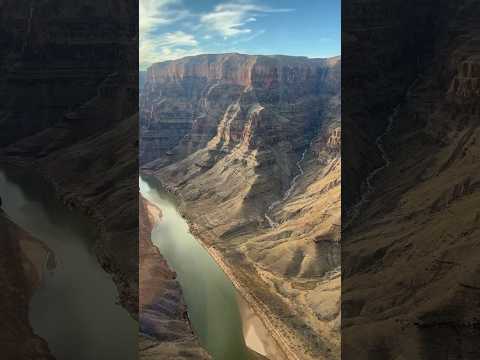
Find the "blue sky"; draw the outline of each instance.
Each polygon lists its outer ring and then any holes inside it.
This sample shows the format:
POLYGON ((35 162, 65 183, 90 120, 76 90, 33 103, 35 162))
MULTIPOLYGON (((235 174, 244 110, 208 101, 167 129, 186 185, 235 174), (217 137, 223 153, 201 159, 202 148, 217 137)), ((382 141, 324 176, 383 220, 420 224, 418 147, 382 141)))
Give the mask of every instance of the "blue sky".
POLYGON ((326 57, 339 55, 341 46, 341 7, 340 0, 216 0, 140 0, 140 68, 144 69, 152 63, 180 58, 185 56, 206 53, 214 53, 237 52, 251 54, 279 54, 315 57, 326 57))

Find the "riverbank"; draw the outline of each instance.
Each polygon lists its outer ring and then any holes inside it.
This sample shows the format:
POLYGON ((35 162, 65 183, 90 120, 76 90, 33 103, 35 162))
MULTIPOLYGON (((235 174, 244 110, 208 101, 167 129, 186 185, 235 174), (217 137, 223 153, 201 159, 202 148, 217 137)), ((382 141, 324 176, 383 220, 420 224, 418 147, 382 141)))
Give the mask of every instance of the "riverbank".
MULTIPOLYGON (((95 253, 97 260, 106 273, 111 275, 118 292, 118 300, 121 306, 125 308, 133 318, 138 319, 138 288, 137 283, 131 280, 137 278, 137 276, 132 276, 131 270, 125 269, 125 265, 119 267, 119 261, 114 260, 117 256, 115 256, 106 244, 111 243, 115 235, 111 225, 107 224, 111 221, 111 215, 106 214, 106 205, 102 208, 98 206, 98 202, 93 200, 93 196, 88 198, 76 189, 81 189, 87 192, 88 187, 81 187, 81 180, 76 183, 69 181, 73 176, 77 180, 79 179, 73 174, 67 174, 65 179, 52 173, 50 166, 54 166, 54 164, 46 164, 40 163, 37 159, 30 157, 23 157, 7 156, 0 153, 0 163, 7 166, 24 169, 33 172, 46 182, 50 186, 57 199, 69 209, 78 211, 88 217, 92 222, 95 227, 96 231, 95 253)), ((95 185, 94 179, 87 183, 92 187, 95 185)), ((133 230, 131 234, 121 234, 124 236, 134 237, 133 230)), ((136 267, 134 274, 138 274, 138 267, 136 267)))
POLYGON ((260 320, 265 328, 268 330, 269 334, 276 342, 283 353, 282 355, 287 359, 292 360, 301 360, 295 352, 294 348, 286 336, 283 335, 279 329, 282 325, 275 321, 275 316, 268 308, 251 293, 247 287, 243 285, 239 278, 235 274, 235 269, 231 266, 228 263, 220 252, 212 246, 207 246, 203 244, 203 245, 215 261, 230 279, 239 293, 260 320))
POLYGON ((18 238, 17 236, 22 253, 22 262, 25 269, 26 275, 31 285, 33 292, 40 285, 45 275, 45 270, 53 270, 55 267, 55 256, 52 250, 49 249, 46 244, 30 235, 26 232, 18 232, 18 238))
MULTIPOLYGON (((28 275, 40 285, 32 289, 32 295, 27 304, 28 318, 26 319, 35 333, 47 341, 52 353, 59 359, 89 360, 94 355, 106 359, 130 359, 137 351, 136 337, 138 330, 138 324, 125 309, 118 305, 118 291, 112 277, 107 274, 98 262, 94 249, 96 231, 90 219, 84 216, 78 211, 70 211, 56 198, 52 188, 38 175, 26 169, 2 167, 0 171, 0 192, 3 198, 3 207, 10 219, 23 229, 46 244, 54 252, 59 264, 53 272, 53 256, 47 256, 44 248, 35 248, 35 244, 31 241, 25 243, 25 248, 31 251, 37 250, 36 261, 16 260, 28 270, 28 275), (35 269, 34 262, 44 273, 43 282, 35 269), (43 260, 38 252, 45 253, 43 260)), ((22 244, 20 236, 17 240, 22 244)))
POLYGON ((191 358, 207 360, 211 358, 200 345, 188 319, 186 306, 184 302, 182 290, 177 280, 177 275, 171 268, 151 239, 151 234, 154 227, 161 219, 161 210, 142 196, 140 196, 139 201, 139 293, 139 314, 141 335, 140 340, 140 359, 156 359, 172 358, 185 359, 191 358))
POLYGON ((0 270, 2 274, 0 278, 0 288, 2 292, 0 299, 0 320, 4 328, 0 335, 0 341, 2 348, 2 355, 8 359, 29 360, 34 359, 55 360, 51 354, 46 341, 33 333, 28 316, 28 304, 35 289, 41 280, 42 267, 47 260, 50 251, 44 244, 27 233, 14 223, 8 219, 7 214, 0 209, 0 270))
POLYGON ((263 302, 254 295, 236 274, 236 269, 228 263, 228 261, 219 250, 212 246, 207 245, 202 239, 201 235, 198 231, 198 226, 190 220, 185 210, 186 205, 181 195, 173 189, 161 183, 160 179, 150 170, 142 169, 141 174, 155 181, 158 186, 174 196, 178 206, 177 210, 187 223, 191 234, 197 239, 199 243, 208 253, 230 280, 240 295, 252 310, 261 322, 263 326, 267 329, 268 333, 275 342, 283 358, 291 360, 301 360, 297 354, 298 348, 284 333, 288 334, 288 330, 281 322, 268 308, 263 302))

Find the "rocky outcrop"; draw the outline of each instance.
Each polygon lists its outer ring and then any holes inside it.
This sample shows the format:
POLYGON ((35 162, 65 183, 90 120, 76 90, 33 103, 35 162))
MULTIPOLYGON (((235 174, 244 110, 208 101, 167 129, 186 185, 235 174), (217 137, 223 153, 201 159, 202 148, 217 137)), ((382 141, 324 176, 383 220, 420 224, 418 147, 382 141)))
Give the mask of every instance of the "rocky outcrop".
POLYGON ((41 242, 31 236, 9 220, 4 212, 0 208, 0 270, 2 274, 0 281, 0 286, 3 295, 0 300, 1 311, 0 316, 3 326, 0 336, 0 342, 2 350, 2 356, 8 359, 28 360, 32 359, 47 360, 53 360, 46 342, 34 334, 29 322, 28 305, 34 290, 40 281, 42 268, 49 251, 41 242))
POLYGON ((321 162, 329 159, 333 155, 339 155, 341 152, 341 128, 337 126, 330 126, 321 136, 317 136, 312 143, 311 148, 313 153, 317 160, 321 162))
MULTIPOLYGON (((452 80, 448 93, 451 99, 457 102, 463 103, 467 102, 472 104, 478 101, 480 94, 480 57, 473 54, 467 58, 464 59, 457 64, 457 69, 456 74, 452 80)), ((476 110, 478 114, 478 109, 476 109, 476 110)))
MULTIPOLYGON (((363 98, 358 104, 356 121, 362 122, 372 121, 384 135, 379 141, 369 137, 369 147, 357 146, 363 160, 353 166, 364 164, 368 147, 382 155, 381 169, 371 180, 371 189, 356 218, 342 234, 342 344, 343 357, 370 360, 390 358, 419 359, 437 359, 446 358, 477 359, 480 354, 477 346, 480 336, 478 329, 479 310, 474 304, 478 298, 479 274, 478 258, 480 253, 478 204, 480 200, 479 156, 480 150, 477 139, 480 134, 478 104, 475 82, 479 43, 477 18, 480 14, 480 3, 472 1, 430 3, 431 16, 416 6, 398 12, 398 26, 404 33, 395 35, 398 40, 387 49, 401 48, 411 43, 411 33, 422 32, 424 37, 431 38, 431 54, 426 56, 424 47, 414 47, 396 71, 400 74, 412 74, 412 85, 399 92, 399 97, 395 99, 390 91, 375 99, 363 98), (381 106, 394 117, 385 131, 389 116, 377 123, 378 115, 369 111, 381 106), (410 28, 408 16, 422 14, 434 22, 419 22, 410 28), (417 57, 425 61, 422 67, 413 67, 407 59, 417 57)), ((369 87, 371 79, 391 76, 383 65, 374 69, 363 69, 365 76, 356 89, 369 87)), ((376 8, 386 11, 393 6, 365 0, 365 17, 376 8)), ((378 30, 371 29, 371 47, 386 33, 379 23, 378 30)), ((343 134, 343 148, 358 135, 366 138, 364 131, 354 136, 343 134)), ((346 100, 352 95, 346 88, 342 94, 346 100)), ((348 152, 345 161, 352 165, 348 152)), ((385 63, 395 60, 387 56, 385 63)))
POLYGON ((140 196, 139 213, 140 228, 139 237, 139 313, 141 337, 139 346, 141 359, 210 359, 209 355, 201 348, 190 326, 180 286, 176 279, 176 275, 169 267, 151 240, 151 234, 154 224, 161 220, 161 210, 140 196))
POLYGON ((267 306, 282 339, 288 338, 293 352, 303 359, 335 358, 339 351, 339 240, 340 154, 335 143, 335 128, 340 128, 340 58, 325 59, 279 56, 253 56, 238 54, 202 55, 154 65, 150 68, 140 102, 141 135, 140 160, 144 168, 153 170, 160 181, 180 198, 184 213, 190 222, 192 230, 205 244, 220 252, 228 266, 235 270, 236 278, 263 307, 267 306))

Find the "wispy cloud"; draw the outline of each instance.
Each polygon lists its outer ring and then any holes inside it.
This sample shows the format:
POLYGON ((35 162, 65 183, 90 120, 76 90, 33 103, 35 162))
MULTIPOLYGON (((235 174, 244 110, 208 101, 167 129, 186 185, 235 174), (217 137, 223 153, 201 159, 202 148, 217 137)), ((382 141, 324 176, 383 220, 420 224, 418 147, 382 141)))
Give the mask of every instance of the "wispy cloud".
POLYGON ((224 41, 225 48, 232 49, 239 43, 245 43, 263 34, 265 30, 260 30, 254 25, 260 18, 272 13, 289 12, 293 9, 274 8, 262 5, 252 0, 234 0, 221 3, 217 5, 212 9, 201 12, 195 13, 185 7, 183 0, 139 0, 139 13, 140 67, 144 69, 154 62, 170 60, 190 55, 195 55, 201 53, 212 44, 218 45, 217 41, 224 41))
POLYGON ((177 32, 166 33, 158 36, 155 41, 157 46, 162 46, 169 47, 173 46, 186 47, 194 47, 198 45, 198 43, 194 36, 186 33, 182 31, 175 31, 177 32))
POLYGON ((162 33, 161 29, 167 25, 182 21, 192 16, 191 12, 184 8, 181 0, 140 0, 139 5, 139 38, 140 42, 139 46, 140 68, 146 68, 151 64, 158 61, 168 60, 180 57, 199 53, 198 42, 193 35, 182 31, 177 31, 162 33))
POLYGON ((257 21, 257 16, 267 13, 284 12, 294 11, 291 9, 276 9, 256 4, 252 2, 240 1, 238 2, 230 2, 217 5, 212 11, 201 16, 200 21, 207 29, 222 36, 226 39, 240 35, 251 34, 252 30, 247 24, 257 21))
POLYGON ((233 44, 237 44, 251 41, 261 35, 265 33, 266 31, 265 29, 261 29, 261 30, 256 31, 244 37, 242 37, 232 42, 233 44))
POLYGON ((189 16, 189 12, 185 9, 181 7, 181 0, 139 0, 139 24, 140 36, 144 36, 146 35, 160 26, 169 24, 183 19, 189 16))
POLYGON ((200 53, 199 45, 198 42, 193 35, 180 31, 179 31, 151 36, 147 36, 144 40, 140 42, 140 47, 139 51, 140 55, 140 66, 144 68, 155 62, 160 61, 169 60, 189 55, 194 55, 200 53))

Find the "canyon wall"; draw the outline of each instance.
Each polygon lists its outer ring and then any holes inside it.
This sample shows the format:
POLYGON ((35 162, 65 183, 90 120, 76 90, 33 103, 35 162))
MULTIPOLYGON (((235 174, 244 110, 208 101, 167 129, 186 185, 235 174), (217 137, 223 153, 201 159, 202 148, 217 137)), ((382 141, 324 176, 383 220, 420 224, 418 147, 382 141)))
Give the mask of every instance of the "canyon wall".
POLYGON ((152 170, 164 186, 177 194, 182 211, 191 224, 191 229, 204 244, 219 252, 254 301, 254 307, 265 312, 276 330, 277 340, 289 343, 288 348, 302 359, 335 358, 339 355, 340 222, 340 58, 322 59, 282 56, 253 56, 238 54, 197 55, 196 56, 152 65, 148 70, 145 85, 140 98, 140 161, 144 169, 152 170))
MULTIPOLYGON (((322 59, 312 60, 299 57, 266 57, 237 54, 225 54, 221 55, 205 55, 152 65, 147 72, 144 92, 140 99, 141 143, 140 150, 140 159, 143 163, 160 158, 173 157, 177 160, 205 146, 216 133, 223 115, 232 104, 241 101, 248 103, 256 101, 263 104, 277 105, 290 102, 290 107, 278 108, 280 112, 286 116, 290 113, 295 113, 299 116, 310 116, 306 112, 310 103, 317 109, 311 109, 313 113, 321 111, 317 102, 313 97, 328 97, 335 92, 335 86, 339 81, 339 66, 335 67, 335 59, 326 60, 322 59), (298 101, 301 97, 305 98, 303 102, 298 101), (176 154, 172 152, 176 146, 176 154)), ((302 136, 305 131, 312 137, 316 119, 305 120, 301 119, 298 123, 302 128, 297 130, 297 136, 302 136)))
MULTIPOLYGON (((355 106, 344 105, 347 126, 359 131, 343 134, 344 164, 348 169, 343 179, 355 168, 362 168, 373 152, 377 153, 378 162, 345 183, 348 190, 351 181, 358 181, 377 168, 381 169, 370 181, 371 188, 356 217, 342 235, 342 354, 347 358, 375 360, 395 357, 409 359, 475 359, 479 357, 478 296, 480 273, 478 259, 480 252, 479 239, 480 168, 478 138, 480 133, 478 76, 480 42, 477 20, 480 14, 480 4, 476 1, 415 2, 410 8, 403 2, 384 3, 373 1, 362 1, 363 13, 354 12, 358 19, 370 19, 378 14, 378 22, 375 27, 356 22, 356 17, 344 22, 348 37, 363 33, 366 38, 359 46, 384 49, 400 49, 410 46, 410 52, 388 55, 375 70, 366 62, 367 68, 351 68, 343 73, 344 81, 343 97, 347 103, 357 94, 355 106), (398 6, 395 42, 382 45, 386 27, 396 23, 388 17, 381 17, 391 11, 398 6), (381 78, 393 89, 382 94, 371 90, 362 94, 362 90, 371 88, 381 78), (394 80, 388 66, 397 62, 396 73, 406 75, 404 80, 394 80), (374 133, 368 135, 363 123, 383 134, 379 142, 374 133), (422 16, 424 20, 412 23, 415 16, 422 16), (361 78, 354 78, 354 73, 365 72, 361 78), (422 39, 432 39, 425 48, 422 39), (416 65, 415 57, 419 59, 421 66, 416 65), (421 34, 418 39, 411 34, 421 34), (351 155, 355 149, 358 157, 351 155)), ((346 42, 345 58, 352 56, 350 64, 364 62, 364 54, 355 54, 346 42)), ((355 10, 347 4, 346 9, 355 10)))
POLYGON ((349 139, 343 144, 342 153, 345 160, 343 166, 343 182, 342 203, 346 213, 359 200, 364 189, 364 182, 368 174, 374 169, 382 165, 382 159, 375 145, 375 140, 388 125, 388 119, 393 109, 403 98, 408 87, 412 85, 421 70, 428 66, 433 52, 433 38, 439 25, 440 7, 436 7, 437 1, 423 0, 390 1, 387 3, 380 0, 355 0, 342 3, 342 55, 343 59, 342 86, 343 99, 342 114, 344 137, 349 139))

